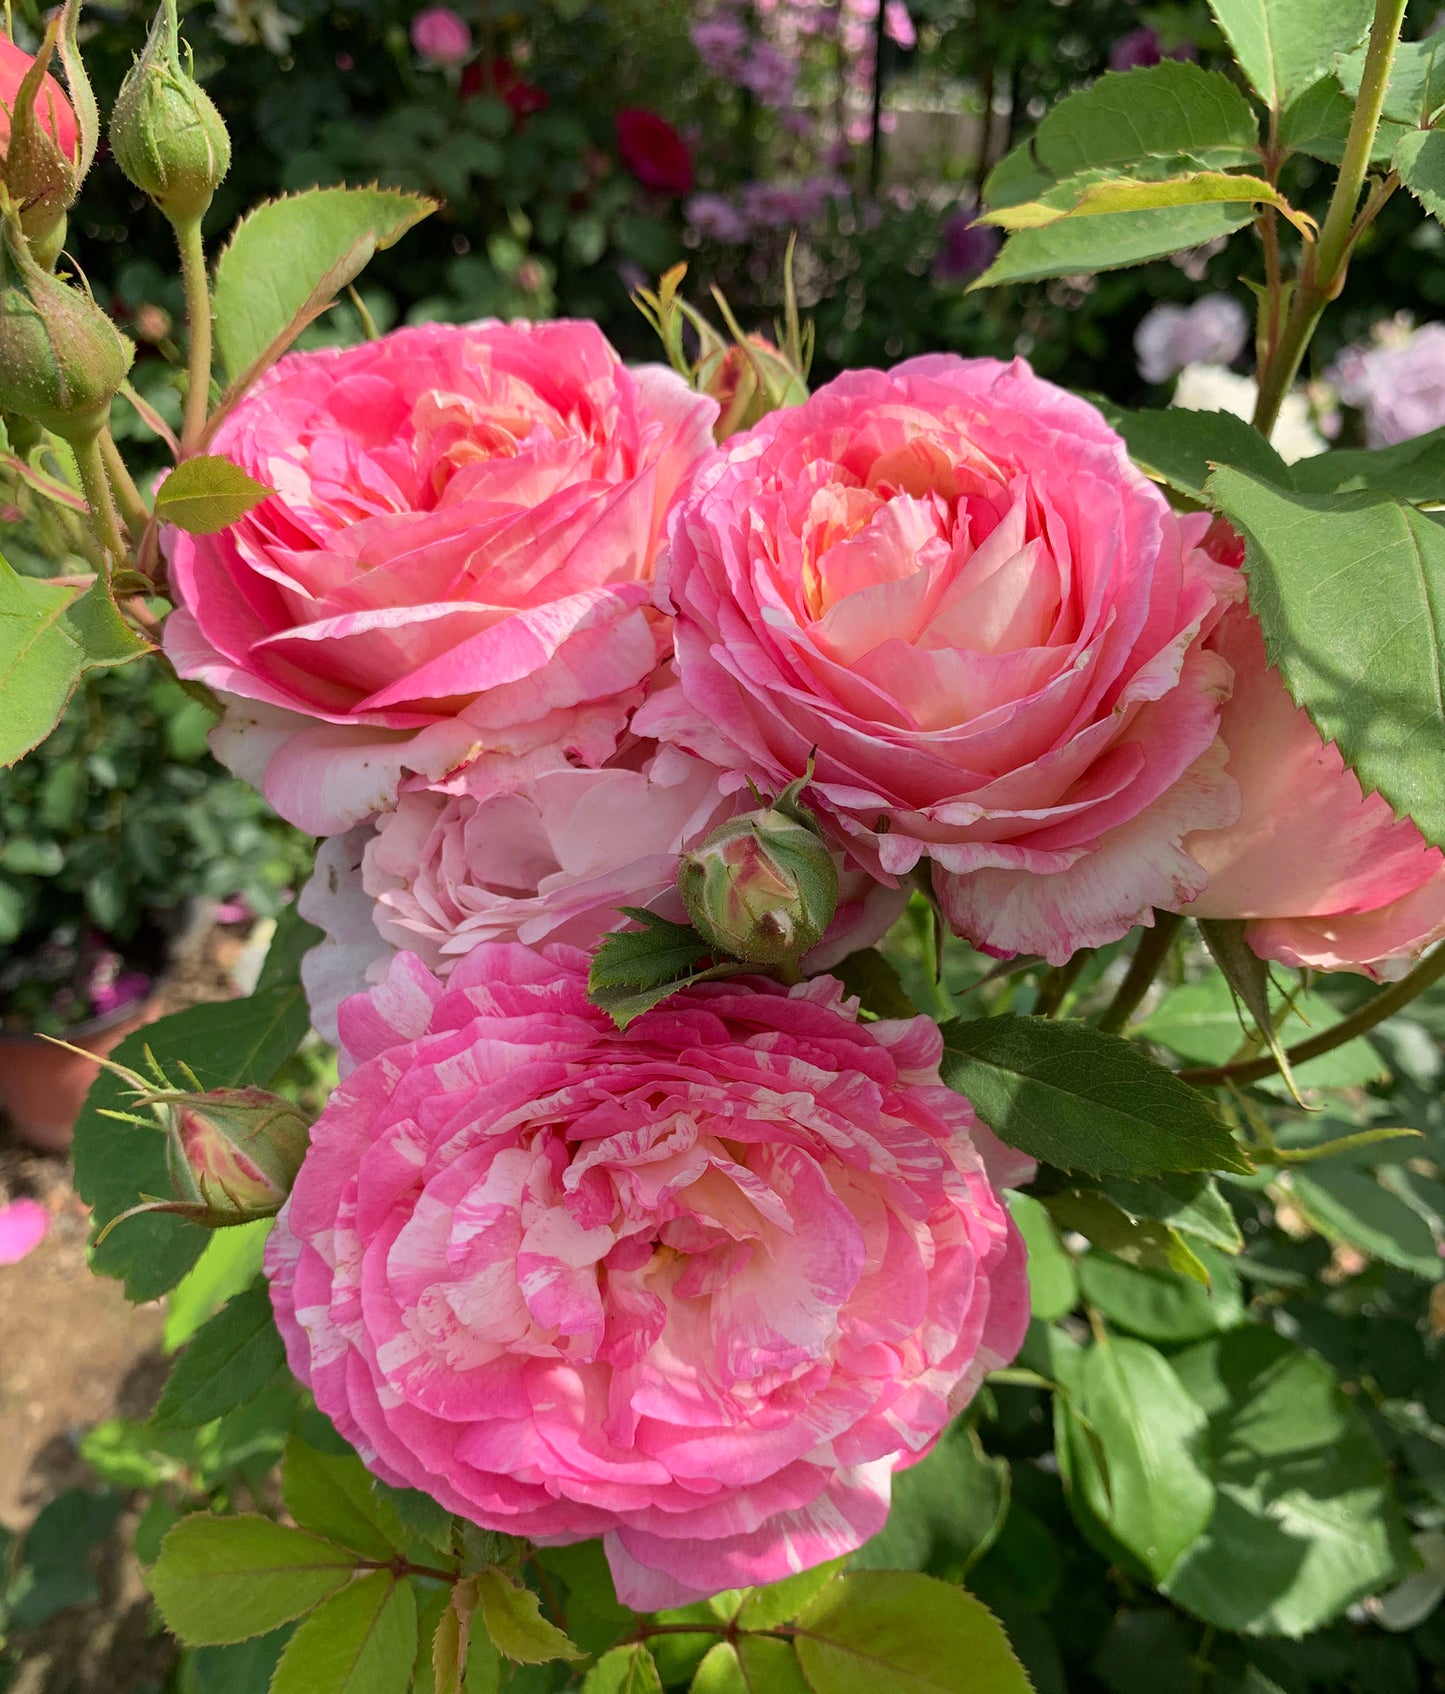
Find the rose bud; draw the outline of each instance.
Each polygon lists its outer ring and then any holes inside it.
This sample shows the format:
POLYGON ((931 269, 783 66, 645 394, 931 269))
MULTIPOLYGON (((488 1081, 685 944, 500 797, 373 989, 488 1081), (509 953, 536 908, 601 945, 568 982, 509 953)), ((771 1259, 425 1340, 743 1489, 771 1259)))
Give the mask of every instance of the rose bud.
POLYGON ((42 268, 31 255, 18 222, 11 216, 0 220, 0 411, 31 421, 73 443, 90 441, 107 420, 111 400, 130 369, 134 349, 87 294, 42 268))
POLYGON ((737 958, 760 965, 793 962, 819 942, 833 920, 839 896, 838 872, 832 856, 811 818, 797 802, 795 784, 770 807, 741 815, 716 828, 697 849, 681 856, 677 885, 693 925, 707 940, 737 958))
POLYGON ((145 48, 124 81, 111 116, 108 136, 117 161, 127 178, 150 197, 173 224, 197 221, 209 206, 215 190, 229 168, 231 150, 227 131, 218 109, 180 60, 175 0, 168 0, 155 17, 145 48))
POLYGON ((742 341, 710 351, 699 363, 694 380, 696 389, 719 402, 720 414, 714 428, 714 438, 719 442, 754 425, 770 412, 801 403, 809 397, 803 377, 780 349, 762 335, 750 334, 742 341))

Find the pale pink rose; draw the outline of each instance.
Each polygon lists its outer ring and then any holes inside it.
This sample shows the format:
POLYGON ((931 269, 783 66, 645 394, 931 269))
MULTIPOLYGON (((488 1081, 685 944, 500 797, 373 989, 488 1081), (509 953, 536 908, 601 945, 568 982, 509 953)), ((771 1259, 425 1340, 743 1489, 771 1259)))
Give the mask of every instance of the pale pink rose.
MULTIPOLYGON (((999 1149, 962 1098, 939 1084, 940 1033, 928 1018, 864 1025, 831 978, 789 989, 756 978, 689 989, 621 1032, 586 999, 587 955, 567 947, 484 944, 461 961, 445 989, 412 955, 398 955, 382 985, 342 1006, 342 1034, 356 1065, 314 1126, 309 1154, 267 1248, 266 1268, 290 1366, 373 1471, 392 1484, 417 1487, 475 1523, 551 1546, 602 1535, 620 1599, 644 1611, 783 1576, 851 1551, 883 1526, 893 1470, 919 1457, 990 1372, 1014 1356, 1029 1316, 1023 1251, 984 1165, 999 1149)), ((1029 1162, 1004 1154, 999 1175, 1019 1181, 1029 1162)))
POLYGON ((411 43, 418 55, 439 65, 455 65, 464 62, 472 53, 472 37, 468 25, 456 12, 445 6, 433 6, 419 13, 412 19, 410 30, 411 43))
MULTIPOLYGON (((677 887, 678 857, 731 815, 754 804, 751 795, 722 794, 716 770, 675 748, 633 741, 601 770, 559 764, 510 786, 473 791, 471 769, 443 791, 432 788, 403 791, 395 809, 363 828, 323 843, 300 903, 301 914, 327 931, 326 940, 307 954, 301 967, 315 1028, 336 1043, 336 1011, 343 998, 381 980, 394 951, 411 951, 443 979, 474 946, 486 941, 559 942, 589 949, 606 933, 629 924, 620 907, 644 907, 680 923, 688 921, 677 887)), ((824 970, 883 936, 901 910, 904 896, 855 870, 841 875, 839 911, 826 937, 802 962, 808 972, 824 970)))
POLYGON ((627 369, 592 323, 562 321, 540 324, 421 325, 360 346, 286 357, 221 425, 212 448, 278 491, 223 532, 198 538, 170 531, 171 580, 180 604, 166 623, 166 649, 181 675, 204 680, 228 701, 215 749, 289 820, 313 834, 336 834, 391 803, 406 771, 434 781, 475 757, 552 762, 563 751, 592 766, 609 756, 666 639, 647 601, 665 512, 709 438, 717 407, 663 368, 627 369))
POLYGON ((1445 937, 1445 858, 1408 819, 1398 818, 1377 791, 1366 795, 1334 744, 1325 744, 1304 710, 1293 703, 1278 672, 1269 666, 1259 625, 1244 607, 1235 607, 1222 619, 1209 644, 1234 670, 1234 691, 1224 707, 1220 730, 1242 798, 1242 814, 1234 826, 1189 837, 1185 848, 1209 872, 1208 887, 1187 910, 1199 918, 1249 919, 1245 939, 1257 955, 1293 966, 1353 971, 1383 982, 1401 977, 1430 944, 1445 937))
POLYGON ((855 864, 890 882, 931 859, 933 884, 953 929, 992 953, 1037 952, 1060 964, 1076 949, 1112 942, 1158 907, 1175 908, 1204 888, 1205 874, 1180 844, 1191 830, 1231 823, 1239 807, 1216 732, 1230 669, 1202 640, 1239 580, 1198 548, 1208 516, 1177 517, 1094 408, 1034 376, 1025 364, 940 355, 844 376, 726 443, 698 472, 675 514, 658 584, 659 604, 676 613, 675 646, 681 685, 645 705, 636 726, 733 772, 728 781, 776 790, 817 762, 808 801, 855 864))

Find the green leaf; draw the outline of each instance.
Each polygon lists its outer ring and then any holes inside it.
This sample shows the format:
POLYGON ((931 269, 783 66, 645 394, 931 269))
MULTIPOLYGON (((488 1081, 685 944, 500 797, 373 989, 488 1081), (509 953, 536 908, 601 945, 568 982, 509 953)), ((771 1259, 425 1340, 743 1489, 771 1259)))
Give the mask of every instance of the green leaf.
MULTIPOLYGON (((804 1678, 793 1643, 783 1639, 743 1635, 734 1642, 719 1642, 709 1649, 698 1668, 691 1686, 691 1694, 815 1694, 804 1678)), ((584 1685, 584 1694, 588 1694, 589 1685, 584 1685)))
POLYGON ((1023 230, 1009 237, 992 266, 971 285, 973 289, 1071 274, 1099 272, 1138 264, 1223 237, 1252 221, 1251 209, 1237 203, 1175 207, 1145 212, 1114 212, 1078 220, 1063 220, 1043 228, 1023 230))
MULTIPOLYGON (((1087 88, 1067 95, 1047 113, 1033 139, 1031 153, 1038 167, 1054 179, 1095 168, 1132 168, 1151 161, 1174 167, 1183 156, 1211 169, 1259 162, 1258 126, 1246 100, 1227 78, 1194 65, 1167 60, 1157 65, 1120 74, 1107 72, 1087 88)), ((996 205, 997 170, 986 187, 985 204, 996 205)))
POLYGON ((1395 148, 1393 162, 1401 181, 1427 211, 1438 219, 1445 218, 1445 130, 1408 131, 1400 139, 1395 148))
POLYGON ((292 1630, 287 1626, 270 1634, 227 1646, 196 1649, 189 1656, 195 1683, 194 1694, 265 1694, 292 1630))
POLYGON ((210 535, 226 528, 276 491, 252 478, 242 468, 223 457, 202 455, 183 460, 163 481, 155 499, 156 517, 192 535, 210 535))
POLYGON ((359 274, 375 252, 389 247, 436 207, 433 201, 394 190, 372 187, 315 189, 258 206, 244 217, 218 261, 213 292, 217 350, 234 387, 240 388, 284 352, 297 335, 359 274))
POLYGON ((0 556, 0 767, 12 765, 49 735, 82 677, 90 670, 125 664, 150 650, 149 644, 124 622, 100 581, 84 591, 38 578, 22 577, 0 556))
POLYGON ((416 1596, 411 1586, 385 1570, 362 1576, 331 1597, 300 1625, 287 1645, 271 1683, 269 1694, 407 1694, 416 1654, 418 1629, 416 1596))
POLYGON ((1206 1098, 1123 1040, 1073 1021, 1005 1016, 945 1025, 943 1079, 972 1102, 982 1118, 1007 1144, 1064 1169, 1133 1176, 1172 1171, 1217 1169, 1247 1172, 1251 1166, 1206 1098))
POLYGON ((1331 493, 1367 490, 1392 495, 1396 499, 1409 504, 1430 503, 1445 498, 1445 427, 1389 447, 1371 450, 1350 450, 1322 453, 1297 462, 1282 479, 1275 476, 1262 466, 1246 466, 1267 480, 1313 493, 1331 493))
POLYGON ((616 1648, 604 1654, 589 1672, 582 1686, 582 1694, 662 1694, 663 1687, 655 1661, 641 1642, 616 1648))
POLYGON ((1242 919, 1199 919, 1198 924, 1201 935, 1227 984, 1252 1019, 1255 1030, 1277 1065, 1279 1074, 1295 1104, 1304 1106, 1276 1021, 1270 999, 1271 974, 1269 964, 1255 953, 1246 940, 1246 921, 1242 919))
POLYGON ((813 1694, 1031 1694, 1031 1685, 999 1624, 985 1606, 964 1591, 928 1577, 907 1573, 863 1571, 837 1575, 798 1618, 794 1643, 799 1662, 813 1694))
POLYGON ((1045 1324, 1055 1322, 1072 1310, 1078 1299, 1078 1285, 1073 1258, 1063 1246, 1053 1220, 1039 1201, 1025 1194, 1013 1193, 1006 1196, 1010 1211, 1026 1245, 1031 1314, 1045 1324))
MULTIPOLYGON (((168 1072, 179 1059, 192 1065, 204 1087, 265 1086, 305 1038, 310 1018, 300 986, 263 990, 244 1000, 196 1005, 166 1017, 127 1037, 111 1055, 118 1063, 143 1072, 148 1048, 168 1072)), ((101 1116, 103 1110, 129 1110, 130 1096, 122 1082, 106 1071, 93 1084, 76 1127, 73 1152, 77 1190, 90 1207, 96 1233, 145 1193, 162 1196, 171 1193, 163 1132, 101 1116)), ((137 1301, 155 1298, 174 1287, 207 1245, 207 1232, 177 1216, 152 1213, 121 1223, 100 1247, 91 1249, 91 1267, 99 1274, 124 1278, 128 1297, 137 1301)))
POLYGON ((1279 111, 1292 97, 1318 80, 1334 63, 1336 56, 1350 52, 1364 37, 1372 18, 1372 0, 1271 0, 1210 0, 1211 8, 1243 72, 1267 105, 1279 111))
POLYGON ((1123 437, 1131 458, 1146 474, 1193 499, 1202 500, 1206 483, 1213 469, 1220 464, 1246 468, 1267 481, 1288 487, 1292 472, 1270 443, 1247 422, 1228 413, 1192 411, 1181 409, 1130 411, 1104 399, 1096 401, 1108 422, 1123 437))
POLYGON ((1009 1509, 1011 1472, 1007 1460, 987 1457, 973 1428, 956 1421, 923 1461, 893 1473, 890 1513, 885 1527, 852 1556, 849 1568, 923 1571, 946 1581, 959 1582, 995 1541, 1009 1509))
POLYGON ((1433 1233, 1422 1215, 1364 1171, 1349 1165, 1325 1164, 1291 1172, 1289 1189, 1301 1211, 1320 1233, 1333 1242, 1345 1244, 1434 1283, 1441 1279, 1442 1264, 1433 1233))
POLYGON ((1130 1265, 1175 1272, 1208 1286, 1208 1270, 1178 1234, 1159 1221, 1133 1219, 1099 1192, 1075 1189, 1049 1195, 1045 1205, 1058 1225, 1082 1235, 1097 1247, 1130 1265))
POLYGON ((1323 1625, 1356 1600, 1402 1575, 1410 1555, 1406 1526, 1390 1485, 1387 1464, 1361 1414, 1348 1401, 1327 1364, 1269 1329, 1249 1324, 1185 1352, 1173 1361, 1180 1380, 1209 1416, 1210 1467, 1218 1492, 1214 1517, 1162 1586, 1175 1602, 1217 1627, 1247 1634, 1301 1636, 1323 1625))
POLYGON ((673 981, 687 973, 692 966, 711 953, 710 944, 688 925, 675 923, 639 908, 627 912, 646 926, 636 930, 614 932, 604 937, 594 953, 589 974, 589 994, 608 989, 647 989, 673 981))
POLYGON ((452 1553, 452 1514, 436 1500, 417 1490, 393 1487, 372 1476, 370 1480, 372 1491, 387 1512, 394 1512, 404 1528, 413 1537, 449 1557, 452 1553))
POLYGON ((1432 844, 1445 843, 1445 785, 1438 780, 1445 754, 1445 687, 1441 651, 1445 638, 1445 529, 1432 518, 1374 492, 1306 496, 1271 487, 1236 469, 1221 469, 1209 480, 1209 497, 1246 536, 1251 607, 1261 622, 1270 659, 1327 742, 1334 741, 1367 790, 1378 789, 1398 813, 1411 817, 1432 844))
POLYGON ((1113 1325, 1152 1343, 1171 1344, 1196 1341, 1241 1323, 1245 1315, 1239 1278, 1230 1260, 1202 1245, 1199 1256, 1210 1276, 1208 1289, 1194 1279, 1169 1272, 1131 1266, 1104 1252, 1089 1252, 1078 1261, 1079 1282, 1085 1299, 1113 1325))
POLYGON ((274 1220, 263 1219, 213 1232, 199 1259, 168 1297, 163 1343, 168 1353, 178 1350, 233 1296, 248 1288, 261 1272, 265 1246, 274 1220))
POLYGON ((1234 1214, 1214 1179, 1203 1175, 1178 1173, 1137 1180, 1113 1177, 1099 1179, 1094 1185, 1128 1216, 1157 1221, 1228 1253, 1238 1253, 1244 1242, 1234 1214))
POLYGON ((772 1629, 791 1621, 803 1610, 840 1569, 843 1561, 834 1559, 774 1583, 740 1591, 741 1597, 735 1613, 738 1628, 756 1631, 772 1629))
POLYGON ((476 1572, 478 1605, 490 1639, 504 1656, 524 1664, 536 1664, 558 1659, 573 1661, 586 1657, 563 1632, 541 1615, 539 1598, 533 1591, 514 1582, 495 1566, 476 1572))
MULTIPOLYGON (((1445 44, 1434 34, 1420 41, 1398 43, 1393 58, 1382 110, 1383 118, 1416 129, 1426 126, 1445 103, 1445 44)), ((1352 102, 1359 98, 1368 47, 1362 47, 1338 60, 1336 71, 1340 85, 1352 102)))
MULTIPOLYGON (((95 1492, 77 1488, 64 1491, 42 1508, 23 1538, 13 1575, 7 1585, 0 1581, 0 1628, 6 1623, 18 1629, 36 1629, 65 1608, 96 1602, 100 1594, 90 1560, 95 1547, 111 1534, 124 1503, 120 1494, 95 1492)), ((9 1574, 0 1544, 0 1579, 9 1574)))
POLYGON ((907 995, 896 966, 876 949, 870 948, 851 954, 829 972, 844 984, 847 994, 857 996, 863 1009, 882 1019, 917 1016, 917 1008, 907 995))
POLYGON ((255 1515, 220 1517, 201 1514, 182 1519, 166 1536, 159 1558, 149 1574, 149 1585, 168 1627, 187 1645, 224 1644, 263 1634, 308 1612, 349 1580, 355 1567, 354 1555, 320 1538, 255 1515))
POLYGON ((1193 172, 1156 181, 1117 177, 1097 179, 1092 172, 1062 180, 1039 199, 999 208, 979 220, 1014 232, 1052 227, 1062 221, 1197 206, 1267 203, 1283 213, 1293 223, 1314 226, 1264 179, 1249 175, 1214 172, 1193 172))
POLYGON ((370 1474, 357 1456, 324 1455, 294 1437, 287 1445, 283 1462, 282 1487, 286 1509, 299 1526, 337 1543, 366 1558, 389 1563, 401 1551, 404 1534, 400 1520, 372 1488, 370 1474))
POLYGON ((274 1321, 266 1283, 261 1282, 235 1297, 201 1328, 174 1366, 152 1419, 158 1427, 174 1429, 194 1428, 251 1401, 285 1363, 284 1347, 274 1321))

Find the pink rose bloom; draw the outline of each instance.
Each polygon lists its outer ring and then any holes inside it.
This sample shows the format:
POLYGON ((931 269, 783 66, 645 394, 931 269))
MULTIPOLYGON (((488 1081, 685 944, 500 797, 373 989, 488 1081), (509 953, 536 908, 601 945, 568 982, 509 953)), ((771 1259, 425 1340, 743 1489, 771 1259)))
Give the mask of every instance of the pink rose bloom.
POLYGON ((24 1197, 0 1206, 0 1266, 14 1265, 29 1255, 45 1237, 50 1227, 50 1214, 39 1202, 24 1197))
POLYGON ((464 62, 472 53, 472 38, 468 25, 457 13, 445 6, 434 6, 419 13, 412 19, 410 30, 412 46, 419 56, 440 65, 455 65, 464 62))
POLYGON ((1180 844, 1189 831, 1232 823, 1239 806, 1216 733, 1230 668, 1202 641, 1239 579, 1198 548, 1208 516, 1177 517, 1094 408, 1033 375, 1025 364, 939 355, 839 377, 799 407, 774 413, 712 455, 674 516, 658 601, 674 611, 680 686, 644 706, 637 725, 773 792, 817 764, 808 801, 855 864, 892 883, 931 859, 934 888, 955 931, 993 953, 1039 952, 1055 964, 1201 892, 1206 875, 1180 844))
MULTIPOLYGON (((560 942, 590 950, 604 934, 629 924, 620 907, 646 907, 678 922, 688 921, 677 887, 678 857, 731 815, 754 804, 750 795, 722 795, 715 770, 674 747, 634 741, 603 769, 581 769, 564 762, 510 786, 471 793, 465 771, 451 792, 428 788, 402 792, 395 809, 367 827, 323 843, 300 903, 301 914, 327 931, 326 939, 307 954, 301 967, 315 1028, 334 1043, 338 1041, 337 1010, 343 998, 381 980, 395 951, 410 951, 442 979, 476 946, 488 941, 560 942)), ((880 940, 901 910, 905 895, 853 870, 841 874, 839 909, 827 936, 802 962, 808 971, 827 970, 851 952, 880 940)))
POLYGON ((1222 710, 1221 733, 1242 799, 1242 815, 1230 828, 1190 836, 1185 848, 1209 872, 1208 886, 1187 910, 1198 918, 1247 919, 1246 941, 1258 956, 1298 967, 1354 971, 1378 981, 1397 980, 1445 930, 1445 858, 1408 819, 1398 818, 1378 791, 1366 795, 1334 744, 1325 744, 1304 710, 1294 704, 1278 672, 1268 665, 1261 628, 1245 606, 1227 612, 1209 643, 1234 669, 1234 691, 1222 710))
POLYGON ((310 1153, 267 1247, 266 1269, 290 1364, 340 1431, 383 1480, 421 1489, 474 1522, 551 1546, 603 1535, 619 1598, 638 1611, 673 1605, 737 1585, 768 1582, 855 1549, 886 1521, 892 1471, 919 1458, 988 1372, 1014 1356, 1029 1317, 1023 1250, 984 1166, 997 1153, 999 1179, 1023 1180, 1031 1167, 975 1126, 968 1102, 939 1084, 940 1033, 928 1018, 861 1025, 837 982, 822 978, 789 990, 762 979, 700 985, 620 1031, 586 999, 587 956, 570 948, 493 944, 474 949, 443 988, 412 955, 399 955, 382 986, 342 1007, 343 1036, 357 1063, 313 1128, 310 1153))
POLYGON ((666 639, 648 600, 665 511, 696 458, 709 445, 716 406, 666 369, 627 369, 593 324, 564 321, 536 324, 421 325, 354 348, 293 354, 280 362, 218 429, 213 448, 277 491, 221 534, 195 537, 170 531, 171 581, 180 603, 166 623, 166 649, 181 675, 201 679, 227 698, 228 711, 214 738, 217 752, 293 823, 313 834, 336 834, 392 802, 405 771, 432 781, 485 754, 505 767, 566 753, 592 766, 608 758, 666 639))

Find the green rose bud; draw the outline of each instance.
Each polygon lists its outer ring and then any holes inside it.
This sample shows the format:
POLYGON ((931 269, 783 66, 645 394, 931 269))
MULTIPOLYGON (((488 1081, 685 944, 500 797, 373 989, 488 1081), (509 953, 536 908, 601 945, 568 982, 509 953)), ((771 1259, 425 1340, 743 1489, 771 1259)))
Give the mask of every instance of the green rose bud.
POLYGON ((188 1209, 185 1214, 208 1227, 221 1227, 273 1215, 286 1200, 308 1146, 309 1126, 305 1116, 292 1102, 254 1087, 172 1097, 163 1101, 167 1117, 167 1160, 175 1195, 188 1209))
POLYGON ((151 197, 173 224, 191 222, 202 217, 230 164, 230 141, 220 113, 180 58, 175 0, 168 0, 155 17, 146 45, 124 82, 110 118, 109 135, 112 150, 127 179, 151 197))
POLYGON ((720 826, 695 850, 682 856, 677 883, 692 923, 707 940, 738 959, 760 964, 793 963, 820 941, 832 921, 838 901, 838 874, 831 852, 791 790, 769 808, 744 814, 720 826))
POLYGON ((90 440, 106 422, 111 401, 130 368, 134 350, 86 292, 67 283, 37 264, 13 215, 0 218, 0 411, 25 419, 73 442, 90 440))

